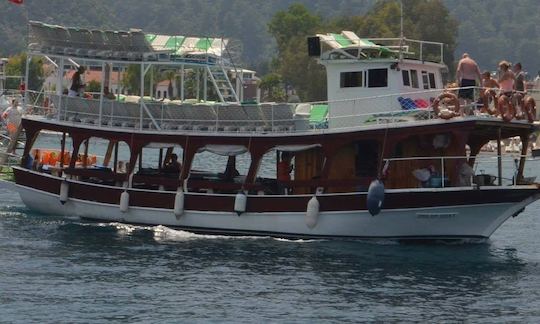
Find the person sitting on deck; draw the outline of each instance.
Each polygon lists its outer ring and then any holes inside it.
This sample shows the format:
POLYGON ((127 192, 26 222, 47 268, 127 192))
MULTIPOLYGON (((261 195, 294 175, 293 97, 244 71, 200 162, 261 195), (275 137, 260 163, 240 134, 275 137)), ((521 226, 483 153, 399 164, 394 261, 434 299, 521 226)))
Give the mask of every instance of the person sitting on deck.
POLYGON ((488 71, 484 71, 482 74, 482 87, 487 90, 488 89, 490 89, 499 88, 499 84, 496 80, 491 77, 491 73, 488 71))
POLYGON ((181 164, 178 160, 178 156, 174 153, 170 155, 168 160, 164 163, 164 166, 163 171, 167 173, 180 173, 181 169, 181 164))
POLYGON ((503 94, 510 96, 511 96, 515 88, 515 74, 509 69, 510 65, 511 64, 506 61, 501 61, 499 64, 499 68, 500 72, 499 77, 499 84, 503 94))

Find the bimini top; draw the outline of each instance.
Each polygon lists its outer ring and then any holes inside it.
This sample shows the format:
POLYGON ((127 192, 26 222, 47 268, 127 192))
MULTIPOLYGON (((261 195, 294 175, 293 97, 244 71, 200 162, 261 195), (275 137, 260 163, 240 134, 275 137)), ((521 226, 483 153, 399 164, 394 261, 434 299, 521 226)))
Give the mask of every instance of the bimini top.
POLYGON ((204 38, 180 36, 173 36, 153 34, 146 34, 145 36, 147 40, 156 51, 161 51, 166 50, 171 51, 173 55, 181 56, 201 54, 210 54, 220 57, 229 41, 228 39, 218 38, 212 38, 204 37, 204 38))
POLYGON ((323 52, 330 56, 334 53, 340 53, 346 56, 351 56, 350 58, 360 59, 365 58, 392 58, 397 57, 397 52, 386 47, 377 44, 367 39, 360 39, 354 32, 348 31, 343 31, 339 34, 332 33, 324 34, 317 34, 321 42, 323 52))
POLYGON ((219 59, 225 51, 225 47, 230 43, 228 39, 216 38, 203 38, 180 36, 172 36, 148 34, 139 29, 131 29, 127 31, 119 31, 79 28, 47 24, 35 21, 29 21, 29 48, 31 52, 50 55, 116 60, 149 61, 156 60, 172 60, 195 57, 204 55, 219 59))

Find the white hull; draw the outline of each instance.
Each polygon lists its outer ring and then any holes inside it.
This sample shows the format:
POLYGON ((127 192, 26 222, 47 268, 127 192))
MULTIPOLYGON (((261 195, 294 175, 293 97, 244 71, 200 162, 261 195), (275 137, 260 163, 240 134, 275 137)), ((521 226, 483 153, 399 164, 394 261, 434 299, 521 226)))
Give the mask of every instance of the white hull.
POLYGON ((471 238, 487 238, 505 221, 536 199, 534 196, 519 203, 501 203, 466 206, 382 210, 378 216, 372 216, 367 212, 321 212, 315 227, 310 229, 306 224, 306 213, 244 213, 239 216, 235 213, 221 212, 186 211, 178 219, 170 209, 130 207, 127 212, 121 212, 118 205, 104 204, 70 198, 63 206, 57 195, 18 185, 16 188, 25 204, 30 208, 41 213, 76 216, 95 220, 153 225, 163 225, 201 232, 241 234, 269 235, 287 237, 331 237, 354 238, 443 238, 448 239, 471 238))

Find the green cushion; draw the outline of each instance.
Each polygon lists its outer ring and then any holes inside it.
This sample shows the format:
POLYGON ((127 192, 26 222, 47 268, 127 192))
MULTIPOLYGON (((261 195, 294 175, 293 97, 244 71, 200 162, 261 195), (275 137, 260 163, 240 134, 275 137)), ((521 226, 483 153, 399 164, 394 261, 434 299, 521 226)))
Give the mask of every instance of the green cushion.
POLYGON ((316 104, 312 106, 310 114, 310 123, 320 123, 325 122, 328 114, 328 105, 326 104, 316 104))

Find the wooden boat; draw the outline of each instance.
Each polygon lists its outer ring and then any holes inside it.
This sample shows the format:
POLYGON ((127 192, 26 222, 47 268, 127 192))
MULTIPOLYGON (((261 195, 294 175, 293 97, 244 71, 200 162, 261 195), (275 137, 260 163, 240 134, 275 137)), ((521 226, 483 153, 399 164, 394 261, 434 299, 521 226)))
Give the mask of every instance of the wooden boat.
MULTIPOLYGON (((50 27, 34 22, 30 29, 31 55, 46 55, 62 69, 66 61, 119 65, 138 64, 143 73, 159 66, 185 71, 186 67, 202 70, 204 89, 213 88, 218 104, 193 103, 184 98, 176 104, 141 100, 136 103, 124 103, 102 97, 97 100, 63 96, 60 91, 50 96, 56 108, 52 119, 29 115, 21 121, 27 137, 21 165, 14 168, 16 188, 27 207, 42 213, 72 215, 94 220, 168 226, 195 232, 237 235, 264 235, 295 238, 412 239, 444 239, 487 238, 505 221, 539 198, 539 184, 524 182, 525 151, 521 153, 516 170, 507 167, 500 143, 504 139, 519 136, 525 149, 535 126, 526 120, 505 121, 497 116, 462 115, 451 91, 443 89, 441 70, 446 69, 441 56, 436 59, 425 49, 423 57, 412 52, 413 45, 422 48, 427 43, 415 42, 408 48, 402 40, 361 40, 352 33, 320 35, 309 39, 309 51, 327 68, 329 101, 322 103, 290 104, 263 103, 242 104, 236 100, 233 86, 223 91, 212 76, 217 64, 227 75, 227 59, 213 53, 173 56, 172 52, 154 51, 149 44, 121 52, 121 58, 113 55, 121 46, 112 41, 100 45, 96 52, 94 42, 83 49, 77 48, 70 41, 50 43, 36 29, 50 27), (492 139, 499 143, 494 174, 474 174, 481 148, 492 139), (36 143, 44 131, 60 133, 56 152, 44 155, 36 143), (92 152, 95 138, 104 144, 103 152, 92 152), (172 154, 179 155, 180 165, 170 166, 172 154), (509 168, 514 174, 504 175, 509 168)), ((73 37, 80 29, 65 28, 60 35, 73 37)), ((126 38, 140 36, 138 30, 132 35, 128 31, 126 38)), ((142 82, 140 98, 146 94, 142 82)))

